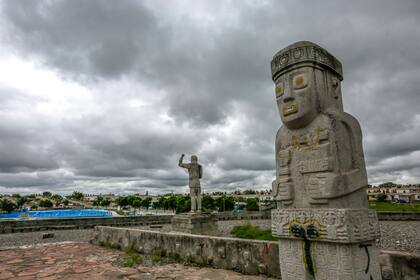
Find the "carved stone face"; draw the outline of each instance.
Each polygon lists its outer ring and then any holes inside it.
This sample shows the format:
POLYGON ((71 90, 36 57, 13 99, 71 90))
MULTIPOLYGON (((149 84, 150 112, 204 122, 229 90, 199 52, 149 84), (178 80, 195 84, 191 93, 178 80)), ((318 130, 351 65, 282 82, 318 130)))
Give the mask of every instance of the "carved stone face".
POLYGON ((275 82, 275 88, 277 104, 282 121, 286 127, 295 129, 306 126, 308 124, 314 119, 317 114, 316 95, 317 94, 315 85, 314 68, 308 66, 304 66, 285 73, 277 78, 275 82))

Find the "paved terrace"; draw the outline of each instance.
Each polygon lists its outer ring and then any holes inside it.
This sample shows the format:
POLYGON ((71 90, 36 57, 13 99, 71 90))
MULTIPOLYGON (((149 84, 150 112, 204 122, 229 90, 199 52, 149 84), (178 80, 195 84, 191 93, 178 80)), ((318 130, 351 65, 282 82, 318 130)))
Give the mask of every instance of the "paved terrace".
POLYGON ((137 279, 152 280, 207 280, 254 280, 271 279, 257 276, 245 276, 235 272, 217 269, 189 267, 178 264, 169 264, 157 266, 140 266, 136 268, 128 268, 122 267, 121 262, 124 252, 109 249, 86 243, 80 243, 67 242, 63 243, 54 243, 30 246, 11 249, 5 249, 0 251, 0 279, 26 280, 33 279, 53 280, 54 279, 67 279, 71 280, 84 279, 120 279, 133 280, 137 279))

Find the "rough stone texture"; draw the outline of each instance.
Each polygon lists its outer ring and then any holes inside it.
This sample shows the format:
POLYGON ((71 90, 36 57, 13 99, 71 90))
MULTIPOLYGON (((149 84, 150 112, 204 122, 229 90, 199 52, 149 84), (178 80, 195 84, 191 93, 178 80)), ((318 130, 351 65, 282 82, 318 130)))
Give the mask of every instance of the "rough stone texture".
POLYGON ((415 255, 407 253, 387 251, 382 251, 380 255, 380 261, 382 268, 382 280, 395 280, 399 279, 410 280, 420 280, 420 255, 415 255))
POLYGON ((379 236, 379 231, 376 213, 368 208, 366 192, 367 178, 362 145, 362 136, 360 126, 356 119, 343 111, 341 88, 340 82, 343 78, 341 63, 326 50, 311 42, 303 41, 293 44, 281 50, 274 56, 271 64, 273 80, 275 84, 276 100, 283 126, 278 130, 275 143, 276 179, 272 185, 274 198, 277 202, 278 209, 273 211, 273 235, 279 236, 280 261, 281 273, 284 280, 298 279, 313 280, 335 279, 356 280, 375 280, 381 278, 375 241, 379 236))
POLYGON ((141 275, 143 276, 151 275, 153 278, 140 278, 138 279, 175 280, 275 280, 275 278, 270 278, 263 276, 250 276, 241 274, 236 272, 219 269, 206 268, 202 268, 187 266, 179 264, 172 264, 168 265, 158 266, 140 267, 139 270, 141 271, 141 275))
POLYGON ((179 161, 179 166, 188 170, 189 176, 189 185, 191 201, 191 212, 201 212, 201 190, 200 179, 202 178, 203 170, 202 166, 198 163, 198 159, 196 155, 191 156, 191 163, 187 164, 183 163, 184 154, 183 153, 179 161))
MULTIPOLYGON (((124 249, 131 246, 143 253, 148 254, 155 250, 164 251, 168 254, 176 252, 183 258, 188 258, 202 265, 238 271, 247 274, 261 273, 278 277, 279 273, 279 255, 286 260, 282 264, 286 263, 294 267, 293 274, 296 280, 302 278, 302 267, 293 265, 290 257, 300 251, 301 244, 290 239, 280 245, 290 243, 290 248, 279 249, 279 244, 275 242, 203 236, 198 235, 166 233, 143 230, 103 227, 97 227, 95 231, 95 236, 93 240, 94 244, 111 245, 124 249)), ((419 265, 420 261, 420 255, 389 251, 382 251, 380 260, 381 270, 384 279, 401 280, 407 280, 420 279, 419 265)), ((360 268, 367 268, 363 256, 358 256, 361 252, 356 248, 357 244, 339 244, 323 242, 319 242, 315 245, 320 247, 315 252, 316 260, 323 264, 328 264, 328 272, 323 271, 319 273, 329 273, 328 277, 323 276, 316 279, 349 279, 338 275, 334 268, 334 257, 338 254, 345 257, 351 254, 357 255, 353 259, 356 269, 351 273, 360 273, 360 268)), ((361 274, 359 279, 366 279, 361 274)), ((288 279, 283 275, 283 279, 288 279)))
POLYGON ((119 268, 113 264, 123 252, 114 251, 85 243, 55 243, 57 244, 40 245, 23 248, 17 248, 0 251, 0 279, 81 279, 116 279, 126 277, 126 279, 134 279, 129 276, 137 274, 137 271, 133 269, 119 268))
POLYGON ((254 275, 263 274, 270 276, 279 277, 279 270, 278 247, 277 242, 237 239, 238 238, 215 237, 198 235, 174 233, 167 233, 134 229, 130 229, 107 227, 96 227, 93 243, 97 244, 122 247, 122 249, 133 248, 141 253, 149 254, 157 250, 163 251, 168 255, 177 253, 180 258, 196 264, 237 271, 246 274, 254 275))
POLYGON ((204 213, 186 213, 182 214, 176 215, 172 218, 172 230, 176 232, 181 232, 193 234, 210 235, 217 235, 217 218, 215 215, 204 213))
POLYGON ((20 233, 4 234, 0 236, 0 250, 6 248, 22 246, 28 246, 38 244, 46 243, 67 242, 65 241, 83 242, 88 243, 93 237, 93 229, 84 229, 82 230, 70 230, 50 231, 55 235, 51 238, 43 239, 43 232, 30 232, 20 233))

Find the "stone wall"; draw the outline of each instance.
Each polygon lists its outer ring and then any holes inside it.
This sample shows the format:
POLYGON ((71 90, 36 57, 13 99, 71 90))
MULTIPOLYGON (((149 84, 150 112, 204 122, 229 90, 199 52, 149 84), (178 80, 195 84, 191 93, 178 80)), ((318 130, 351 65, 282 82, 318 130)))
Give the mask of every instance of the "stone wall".
POLYGON ((241 213, 225 212, 221 212, 215 213, 218 218, 218 220, 246 220, 267 219, 271 219, 271 212, 270 210, 268 211, 249 211, 241 213))
POLYGON ((104 227, 100 226, 95 228, 95 235, 92 243, 117 248, 125 249, 132 248, 143 254, 154 254, 155 251, 168 256, 176 256, 174 259, 182 260, 201 265, 224 269, 232 270, 251 275, 263 274, 275 277, 279 277, 280 273, 279 267, 278 248, 277 242, 250 240, 222 237, 174 233, 165 233, 145 230, 121 228, 104 227))
MULTIPOLYGON (((97 226, 133 226, 155 224, 169 224, 171 221, 172 215, 163 215, 159 216, 112 217, 90 218, 77 218, 55 219, 16 221, 0 221, 0 234, 4 233, 23 232, 48 230, 59 229, 67 229, 90 228, 97 226)), ((249 211, 249 212, 240 213, 224 212, 216 213, 218 220, 246 220, 267 219, 271 219, 271 211, 253 212, 249 211)), ((379 212, 378 215, 379 220, 387 220, 410 221, 416 220, 420 221, 420 213, 410 212, 379 212)))
POLYGON ((383 280, 420 280, 420 256, 408 253, 403 252, 387 251, 382 251, 380 255, 380 261, 382 272, 383 280))
MULTIPOLYGON (((18 221, 14 220, 0 221, 0 234, 4 233, 25 232, 62 229, 77 229, 92 228, 96 226, 137 226, 153 224, 169 224, 173 215, 161 215, 157 216, 137 216, 115 217, 103 217, 81 218, 66 218, 54 219, 26 220, 18 221)), ((228 212, 215 213, 218 220, 241 220, 264 219, 270 219, 271 217, 270 211, 262 212, 255 211, 255 212, 236 213, 228 212)))
POLYGON ((158 216, 137 216, 115 217, 78 218, 52 219, 13 221, 0 221, 0 233, 28 232, 48 230, 67 229, 79 229, 92 228, 96 226, 135 226, 155 224, 169 224, 171 221, 172 215, 162 215, 158 216))
MULTIPOLYGON (((168 255, 175 254, 181 259, 186 260, 202 265, 231 270, 238 271, 244 274, 262 274, 280 278, 279 263, 279 251, 277 242, 251 240, 175 233, 166 233, 135 229, 104 227, 100 226, 95 228, 95 236, 91 243, 123 249, 132 248, 144 254, 152 254, 157 251, 164 252, 168 255)), ((380 255, 380 262, 383 280, 420 280, 420 256, 406 253, 391 251, 382 251, 380 255)))
POLYGON ((391 220, 400 221, 420 221, 420 212, 377 212, 378 218, 380 220, 393 221, 391 220))

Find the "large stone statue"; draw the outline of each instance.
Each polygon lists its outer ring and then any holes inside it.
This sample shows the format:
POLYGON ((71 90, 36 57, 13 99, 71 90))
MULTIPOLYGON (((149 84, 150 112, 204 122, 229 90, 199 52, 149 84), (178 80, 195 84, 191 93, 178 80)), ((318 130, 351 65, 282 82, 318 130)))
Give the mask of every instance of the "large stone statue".
POLYGON ((277 105, 283 125, 277 132, 275 147, 276 155, 276 179, 272 185, 273 196, 277 203, 277 209, 272 212, 272 220, 273 234, 280 237, 280 265, 283 280, 294 279, 350 279, 354 280, 371 279, 380 279, 374 242, 378 235, 378 227, 376 213, 368 209, 366 190, 367 178, 363 152, 361 130, 357 120, 343 111, 341 84, 343 76, 341 63, 326 50, 311 42, 303 41, 292 44, 278 52, 271 61, 272 77, 275 84, 275 89, 277 105))
POLYGON ((184 154, 183 153, 179 161, 179 166, 188 170, 189 176, 189 185, 191 200, 191 212, 201 212, 201 189, 200 180, 202 177, 202 165, 198 164, 198 160, 197 156, 193 155, 191 157, 191 163, 187 164, 183 163, 184 154))

